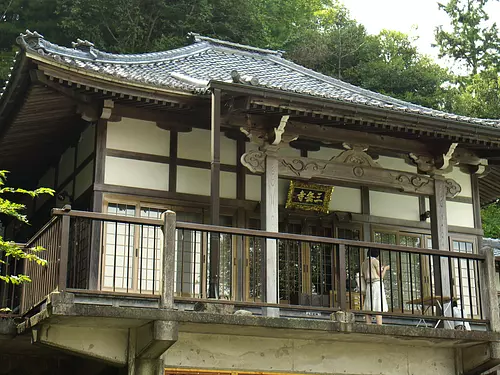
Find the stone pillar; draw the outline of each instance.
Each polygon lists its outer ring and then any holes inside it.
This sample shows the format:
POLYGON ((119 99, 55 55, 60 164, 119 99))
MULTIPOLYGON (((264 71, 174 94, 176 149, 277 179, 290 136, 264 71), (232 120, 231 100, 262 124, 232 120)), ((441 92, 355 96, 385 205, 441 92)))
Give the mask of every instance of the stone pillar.
MULTIPOLYGON (((269 145, 262 148, 266 152, 264 176, 261 179, 261 226, 263 230, 270 232, 278 232, 279 217, 278 214, 278 195, 279 191, 278 186, 278 164, 277 153, 278 147, 269 145)), ((263 265, 262 269, 265 269, 265 301, 269 303, 277 304, 279 300, 278 291, 278 252, 277 241, 274 239, 266 239, 264 249, 263 265)), ((265 307, 263 315, 275 317, 279 316, 279 309, 275 307, 265 307)))

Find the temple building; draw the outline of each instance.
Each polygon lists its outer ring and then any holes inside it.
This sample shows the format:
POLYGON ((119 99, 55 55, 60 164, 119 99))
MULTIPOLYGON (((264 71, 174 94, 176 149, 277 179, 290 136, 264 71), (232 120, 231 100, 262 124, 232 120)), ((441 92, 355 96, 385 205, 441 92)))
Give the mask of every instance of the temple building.
POLYGON ((483 244, 480 208, 500 198, 500 120, 475 119, 441 112, 365 90, 298 65, 284 58, 282 53, 195 35, 190 45, 169 51, 130 55, 107 53, 80 39, 69 48, 53 44, 38 33, 28 31, 17 39, 19 47, 8 82, 0 93, 0 170, 9 170, 9 185, 31 188, 41 186, 55 189, 55 196, 41 196, 26 204, 31 227, 4 220, 4 236, 27 247, 43 246, 47 267, 10 260, 0 267, 1 274, 26 273, 33 282, 19 286, 0 284, 0 306, 10 307, 11 312, 0 315, 0 374, 163 374, 167 375, 252 374, 419 374, 492 374, 500 364, 500 323, 494 253, 490 243, 483 244), (390 268, 368 295, 362 290, 362 268, 369 255, 390 268), (381 312, 370 311, 374 296, 384 296, 388 307, 381 312), (367 324, 367 316, 382 315, 383 325, 367 324))

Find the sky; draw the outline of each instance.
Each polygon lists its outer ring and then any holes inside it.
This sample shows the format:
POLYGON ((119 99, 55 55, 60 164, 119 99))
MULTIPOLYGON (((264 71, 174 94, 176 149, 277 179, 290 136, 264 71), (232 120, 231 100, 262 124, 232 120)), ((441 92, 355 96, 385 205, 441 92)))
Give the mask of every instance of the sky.
MULTIPOLYGON (((400 31, 418 37, 416 44, 420 52, 429 55, 440 64, 444 66, 453 67, 451 61, 438 61, 438 48, 430 47, 434 40, 434 31, 437 26, 442 25, 446 26, 449 25, 449 19, 444 11, 439 10, 436 0, 342 0, 343 2, 350 11, 352 17, 365 26, 369 34, 377 34, 383 29, 390 29, 400 31)), ((495 22, 500 25, 500 2, 491 2, 487 4, 487 11, 490 16, 490 21, 495 22)), ((441 0, 443 4, 448 0, 441 0)))

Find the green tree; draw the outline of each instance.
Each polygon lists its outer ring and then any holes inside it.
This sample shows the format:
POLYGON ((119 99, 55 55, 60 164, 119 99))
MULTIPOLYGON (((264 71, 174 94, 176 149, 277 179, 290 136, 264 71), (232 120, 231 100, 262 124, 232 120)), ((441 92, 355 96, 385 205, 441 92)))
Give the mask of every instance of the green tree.
POLYGON ((308 27, 305 27, 300 37, 289 48, 289 57, 300 64, 334 77, 349 80, 353 69, 358 65, 362 55, 367 36, 364 26, 352 19, 348 10, 343 4, 335 1, 314 12, 314 23, 308 27))
POLYGON ((498 66, 500 46, 500 40, 496 23, 489 25, 486 24, 490 17, 484 9, 489 0, 451 0, 446 4, 439 4, 440 9, 444 10, 450 18, 451 26, 451 31, 446 31, 441 25, 437 28, 435 33, 436 43, 440 50, 440 57, 446 56, 450 57, 456 61, 462 62, 475 76, 482 67, 498 66))
POLYGON ((497 203, 493 203, 482 209, 481 216, 483 224, 484 236, 487 238, 500 238, 500 205, 497 203))
MULTIPOLYGON (((22 212, 25 208, 25 204, 16 203, 11 200, 4 198, 6 194, 27 196, 33 198, 41 194, 48 194, 53 195, 53 190, 46 188, 40 188, 33 190, 28 190, 17 188, 8 187, 5 185, 7 177, 7 171, 0 171, 0 215, 12 218, 28 225, 27 217, 22 212)), ((6 265, 9 258, 18 260, 23 259, 26 261, 33 261, 42 266, 46 264, 45 260, 38 256, 43 249, 42 247, 35 247, 27 250, 22 248, 14 242, 6 240, 0 235, 0 265, 6 265)), ((11 275, 6 272, 4 275, 0 275, 0 280, 6 283, 19 284, 26 282, 32 282, 28 275, 20 274, 15 274, 11 275)))
POLYGON ((368 36, 364 48, 364 55, 361 62, 352 70, 353 82, 365 88, 407 101, 433 108, 442 108, 444 91, 443 85, 450 77, 449 73, 434 62, 427 56, 420 54, 411 39, 404 33, 388 30, 384 30, 375 36, 368 36))

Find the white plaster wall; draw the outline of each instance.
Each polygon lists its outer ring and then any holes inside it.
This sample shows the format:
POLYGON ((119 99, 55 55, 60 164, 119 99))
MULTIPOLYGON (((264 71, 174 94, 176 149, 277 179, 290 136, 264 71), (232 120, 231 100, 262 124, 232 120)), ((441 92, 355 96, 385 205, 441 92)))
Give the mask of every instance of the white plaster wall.
POLYGON ((419 204, 418 197, 416 196, 397 194, 375 191, 370 191, 370 211, 371 215, 398 219, 419 221, 419 204))
POLYGON ((245 184, 245 198, 248 200, 256 201, 260 201, 261 195, 261 176, 259 175, 254 175, 248 174, 246 175, 245 184))
POLYGON ((177 171, 177 192, 182 193, 194 194, 208 196, 210 195, 210 170, 206 169, 194 168, 190 167, 178 166, 177 171))
POLYGON ((467 197, 472 197, 472 188, 471 175, 467 173, 462 172, 458 167, 454 167, 452 172, 448 174, 445 175, 446 178, 450 178, 454 180, 460 185, 462 189, 460 193, 457 195, 467 197))
POLYGON ((319 151, 314 151, 308 152, 308 157, 316 159, 324 160, 328 161, 337 156, 342 152, 342 150, 334 149, 333 148, 321 147, 319 151))
POLYGON ((154 122, 128 118, 123 118, 118 122, 108 122, 107 139, 106 144, 107 148, 150 154, 165 156, 169 156, 170 144, 170 132, 159 128, 154 122))
POLYGON ((433 374, 446 375, 455 374, 454 348, 425 347, 394 344, 390 345, 378 342, 355 342, 288 339, 246 336, 230 336, 211 334, 180 333, 175 345, 170 348, 163 357, 165 367, 183 367, 218 370, 238 370, 270 372, 276 371, 285 372, 334 374, 395 375, 433 374))
POLYGON ((220 181, 220 197, 225 198, 236 199, 237 195, 237 177, 236 173, 222 171, 220 176, 221 180, 220 181))
POLYGON ((105 183, 109 184, 150 189, 168 191, 169 170, 169 166, 165 164, 151 162, 138 160, 110 157, 106 157, 105 174, 105 183))
MULTIPOLYGON (((210 183, 211 179, 210 170, 206 169, 178 166, 177 171, 177 192, 182 193, 210 196, 210 183)), ((221 171, 220 188, 220 197, 232 199, 236 199, 237 193, 236 191, 237 179, 236 173, 231 172, 221 171)))
POLYGON ((361 190, 356 188, 338 187, 334 187, 334 190, 332 194, 332 198, 329 207, 329 211, 343 211, 355 213, 362 213, 361 194, 361 190))
MULTIPOLYGON (((209 130, 193 128, 192 132, 186 133, 178 133, 178 157, 184 159, 204 161, 211 161, 211 133, 209 130)), ((221 164, 236 165, 236 141, 233 140, 221 135, 221 164)))
POLYGON ((448 225, 467 227, 474 228, 474 219, 473 206, 472 204, 456 202, 446 201, 447 217, 448 225))
POLYGON ((78 145, 77 164, 79 167, 83 161, 94 151, 95 145, 94 147, 95 141, 95 125, 91 124, 82 132, 80 141, 78 145))
POLYGON ((93 181, 93 172, 94 162, 92 161, 86 165, 80 172, 76 177, 75 186, 75 199, 79 197, 82 194, 92 185, 93 181))
POLYGON ((400 158, 390 157, 384 156, 380 156, 378 160, 375 161, 383 167, 383 168, 408 172, 417 173, 417 168, 418 167, 407 164, 404 159, 400 158))
POLYGON ((67 178, 73 173, 74 168, 75 148, 71 147, 66 150, 62 155, 59 162, 58 185, 59 185, 67 178))

